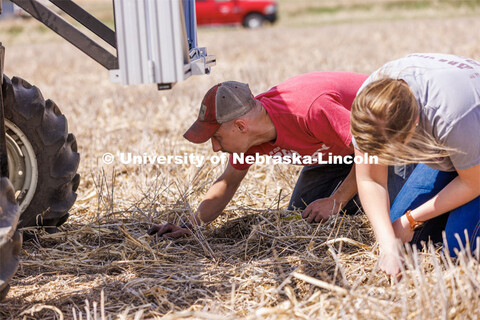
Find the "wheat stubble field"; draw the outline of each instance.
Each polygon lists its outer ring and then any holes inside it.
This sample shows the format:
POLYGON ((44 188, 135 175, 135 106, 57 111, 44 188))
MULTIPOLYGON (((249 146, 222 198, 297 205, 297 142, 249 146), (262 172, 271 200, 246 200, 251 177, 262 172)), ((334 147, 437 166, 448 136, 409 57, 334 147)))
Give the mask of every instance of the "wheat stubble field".
POLYGON ((428 18, 381 19, 342 21, 334 23, 303 24, 301 19, 254 31, 237 28, 199 29, 199 42, 218 58, 210 76, 195 77, 177 85, 170 91, 158 92, 154 85, 124 86, 110 83, 107 71, 52 33, 36 29, 36 22, 25 22, 29 27, 3 41, 6 51, 6 74, 20 76, 41 89, 45 98, 54 100, 69 120, 69 131, 76 135, 81 159, 79 171, 82 179, 70 218, 57 235, 38 234, 38 242, 24 243, 21 263, 6 300, 0 303, 0 319, 233 319, 477 319, 480 315, 480 273, 478 260, 465 254, 454 260, 443 256, 439 248, 431 247, 406 254, 406 268, 402 281, 395 285, 376 268, 378 249, 366 216, 338 217, 320 225, 309 225, 299 218, 298 213, 285 210, 300 168, 293 166, 253 166, 237 194, 220 218, 193 237, 174 241, 158 241, 145 234, 151 223, 177 222, 193 212, 207 189, 223 170, 223 165, 146 165, 122 164, 118 159, 108 166, 102 162, 102 155, 107 152, 117 155, 130 152, 135 155, 179 155, 194 153, 208 157, 213 155, 209 145, 193 145, 182 139, 182 134, 196 117, 201 98, 210 86, 225 80, 247 81, 256 95, 291 76, 311 71, 336 70, 370 73, 386 61, 414 52, 444 52, 480 59, 480 16, 430 15, 428 18))

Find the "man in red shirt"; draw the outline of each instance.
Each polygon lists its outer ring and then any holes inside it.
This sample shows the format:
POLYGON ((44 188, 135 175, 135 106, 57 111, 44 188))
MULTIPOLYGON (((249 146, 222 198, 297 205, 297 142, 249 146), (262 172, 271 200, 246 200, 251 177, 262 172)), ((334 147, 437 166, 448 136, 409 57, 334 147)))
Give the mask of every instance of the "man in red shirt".
MULTIPOLYGON (((221 151, 230 153, 229 162, 224 172, 209 189, 191 221, 182 227, 171 224, 153 226, 148 233, 174 238, 191 233, 192 226, 211 222, 220 215, 235 193, 251 165, 236 162, 232 154, 280 156, 294 158, 308 156, 317 160, 322 153, 322 159, 327 159, 326 155, 337 155, 344 156, 353 154, 352 139, 350 131, 350 108, 358 90, 368 75, 345 72, 314 72, 293 77, 263 93, 254 97, 247 84, 231 81, 220 83, 210 89, 206 94, 202 102, 198 118, 183 136, 193 143, 203 143, 211 139, 212 149, 216 152, 221 151)), ((308 222, 321 222, 342 209, 351 214, 356 213, 359 208, 354 168, 351 164, 326 164, 308 165, 301 172, 290 201, 289 209, 299 208, 304 209, 302 215, 308 222)))

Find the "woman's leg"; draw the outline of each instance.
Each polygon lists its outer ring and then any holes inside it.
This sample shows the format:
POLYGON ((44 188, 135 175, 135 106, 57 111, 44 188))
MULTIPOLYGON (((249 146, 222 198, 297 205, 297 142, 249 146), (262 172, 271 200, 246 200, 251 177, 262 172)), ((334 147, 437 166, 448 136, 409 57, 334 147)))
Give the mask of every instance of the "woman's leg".
POLYGON ((468 242, 472 251, 476 249, 477 241, 476 242, 477 237, 480 237, 480 197, 478 197, 473 200, 452 211, 449 215, 445 230, 448 247, 451 256, 456 256, 455 249, 460 250, 461 246, 454 234, 459 234, 463 247, 465 247, 467 240, 465 237, 465 230, 467 230, 468 242))

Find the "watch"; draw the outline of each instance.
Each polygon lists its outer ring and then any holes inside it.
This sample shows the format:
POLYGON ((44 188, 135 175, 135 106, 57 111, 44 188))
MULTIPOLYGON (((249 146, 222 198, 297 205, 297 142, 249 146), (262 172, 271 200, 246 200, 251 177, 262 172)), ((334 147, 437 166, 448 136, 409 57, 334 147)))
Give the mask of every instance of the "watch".
POLYGON ((423 226, 425 222, 423 221, 416 221, 411 215, 411 210, 408 210, 405 214, 410 224, 410 227, 411 231, 415 231, 422 227, 423 226))

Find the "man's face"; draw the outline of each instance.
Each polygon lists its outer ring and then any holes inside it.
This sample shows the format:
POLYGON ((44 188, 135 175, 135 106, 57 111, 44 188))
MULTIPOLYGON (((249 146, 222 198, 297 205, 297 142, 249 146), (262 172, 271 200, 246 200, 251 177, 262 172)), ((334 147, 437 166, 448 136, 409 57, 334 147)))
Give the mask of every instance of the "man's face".
POLYGON ((246 132, 242 132, 234 122, 223 123, 220 127, 211 138, 212 148, 214 152, 223 151, 231 154, 234 153, 241 153, 246 152, 249 148, 247 140, 247 136, 246 132))

